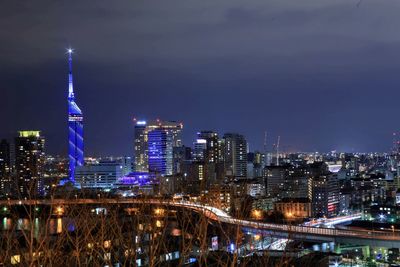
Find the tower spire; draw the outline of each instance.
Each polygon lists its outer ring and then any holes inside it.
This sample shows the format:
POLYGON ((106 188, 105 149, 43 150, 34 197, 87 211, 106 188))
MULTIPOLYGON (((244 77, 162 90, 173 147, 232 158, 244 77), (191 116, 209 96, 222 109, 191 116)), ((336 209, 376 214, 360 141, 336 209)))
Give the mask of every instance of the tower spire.
POLYGON ((69 81, 68 94, 68 98, 69 100, 73 100, 75 98, 74 95, 73 84, 72 67, 72 57, 73 49, 69 48, 70 49, 67 49, 68 56, 69 68, 69 81))
POLYGON ((75 101, 75 97, 73 88, 72 65, 72 56, 73 50, 71 49, 67 49, 68 57, 69 68, 68 87, 68 118, 69 158, 69 181, 75 184, 75 169, 80 166, 84 166, 84 150, 83 127, 83 115, 81 110, 75 101))

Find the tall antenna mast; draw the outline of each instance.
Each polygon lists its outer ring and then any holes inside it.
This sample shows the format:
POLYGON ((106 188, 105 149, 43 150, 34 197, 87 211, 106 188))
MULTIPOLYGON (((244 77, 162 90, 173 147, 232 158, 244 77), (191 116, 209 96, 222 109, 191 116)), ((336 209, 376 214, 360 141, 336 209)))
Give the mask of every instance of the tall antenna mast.
POLYGON ((276 165, 279 166, 279 152, 280 140, 280 136, 278 136, 278 138, 276 148, 276 165))

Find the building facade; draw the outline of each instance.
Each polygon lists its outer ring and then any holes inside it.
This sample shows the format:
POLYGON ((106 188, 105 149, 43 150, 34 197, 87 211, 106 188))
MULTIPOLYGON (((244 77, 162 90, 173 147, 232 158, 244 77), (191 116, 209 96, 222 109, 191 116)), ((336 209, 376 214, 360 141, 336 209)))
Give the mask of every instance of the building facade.
POLYGON ((119 162, 115 161, 101 161, 96 164, 90 164, 82 166, 78 166, 75 173, 76 177, 76 184, 82 188, 86 188, 106 190, 112 189, 118 181, 124 174, 124 168, 119 162))
POLYGON ((16 183, 13 187, 13 196, 19 198, 32 198, 43 194, 43 177, 44 151, 45 139, 41 135, 40 131, 20 131, 19 136, 15 138, 16 183))
POLYGON ((223 156, 221 142, 219 142, 218 133, 211 131, 201 131, 197 133, 197 138, 195 144, 195 153, 199 160, 205 161, 207 163, 218 163, 223 160, 223 156))
POLYGON ((11 148, 10 144, 7 140, 3 139, 0 143, 0 196, 6 196, 10 193, 11 185, 11 154, 10 150, 11 148))
POLYGON ((287 220, 291 220, 300 219, 310 218, 312 214, 312 206, 310 200, 307 198, 283 198, 282 200, 274 203, 274 210, 280 212, 284 215, 287 220))
POLYGON ((247 142, 244 136, 239 134, 232 133, 228 133, 223 136, 224 142, 224 152, 225 168, 226 176, 230 176, 236 178, 242 179, 247 177, 247 142))
POLYGON ((135 171, 144 172, 149 172, 161 175, 172 175, 176 169, 174 166, 174 148, 182 146, 181 133, 184 124, 171 121, 162 121, 159 120, 147 123, 146 121, 137 121, 135 127, 135 139, 134 143, 135 165, 135 171))
POLYGON ((166 131, 164 131, 161 129, 156 129, 148 132, 148 160, 149 172, 152 173, 164 175, 172 175, 172 171, 173 165, 172 166, 173 156, 173 152, 172 143, 169 136, 166 131))
POLYGON ((317 177, 312 179, 313 187, 312 199, 313 211, 313 217, 332 217, 337 215, 339 211, 339 189, 338 180, 336 174, 328 174, 317 177))
POLYGON ((146 121, 137 121, 135 126, 134 139, 134 152, 135 158, 134 156, 135 164, 135 171, 140 172, 148 172, 148 140, 146 126, 146 121))
POLYGON ((266 190, 266 196, 269 197, 280 197, 284 186, 285 179, 287 175, 289 166, 268 166, 264 168, 264 174, 263 174, 266 190))

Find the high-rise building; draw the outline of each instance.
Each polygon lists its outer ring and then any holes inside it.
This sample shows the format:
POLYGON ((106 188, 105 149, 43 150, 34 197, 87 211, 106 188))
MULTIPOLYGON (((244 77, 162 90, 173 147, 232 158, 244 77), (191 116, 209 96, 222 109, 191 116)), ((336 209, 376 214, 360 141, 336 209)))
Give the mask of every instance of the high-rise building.
POLYGON ((253 165, 253 176, 256 178, 262 177, 263 175, 263 169, 265 168, 266 164, 266 155, 258 151, 255 151, 254 154, 253 161, 252 159, 253 165))
POLYGON ((11 187, 10 180, 11 182, 11 161, 10 144, 7 140, 3 139, 0 143, 0 196, 5 196, 9 194, 11 187))
POLYGON ((182 146, 180 147, 174 147, 173 150, 173 157, 174 161, 173 166, 173 173, 176 174, 184 174, 185 168, 186 163, 192 159, 192 150, 190 147, 182 146))
POLYGON ((172 143, 170 137, 167 132, 160 129, 156 129, 148 132, 148 156, 149 172, 157 174, 166 175, 172 175, 172 170, 173 152, 172 143))
POLYGON ((254 164, 255 153, 251 152, 247 153, 247 177, 248 179, 252 179, 256 177, 255 175, 254 164))
POLYGON ((15 150, 16 178, 17 178, 13 193, 15 197, 25 197, 32 198, 43 193, 42 179, 43 177, 44 151, 45 139, 41 136, 40 131, 20 131, 18 136, 15 140, 15 150))
POLYGON ((312 178, 308 174, 306 165, 294 166, 293 165, 288 168, 288 171, 284 181, 283 188, 281 195, 282 198, 290 198, 288 199, 299 198, 301 199, 308 198, 311 202, 312 198, 312 178))
POLYGON ((265 183, 267 197, 277 197, 279 198, 283 189, 284 185, 285 178, 287 175, 289 166, 266 166, 264 169, 264 173, 263 175, 265 183))
POLYGON ((236 178, 246 178, 247 174, 247 142, 244 136, 239 134, 232 133, 228 133, 224 135, 224 151, 225 169, 226 175, 236 178))
POLYGON ((134 156, 135 164, 135 171, 138 172, 147 172, 148 170, 148 144, 147 140, 148 140, 146 128, 146 121, 137 121, 135 126, 134 141, 134 152, 135 158, 134 156))
POLYGON ((144 172, 151 172, 160 175, 170 175, 174 174, 174 163, 173 154, 174 148, 182 146, 181 133, 183 127, 182 123, 179 123, 171 121, 162 121, 158 120, 153 122, 139 121, 136 122, 134 147, 135 151, 135 171, 144 172))
POLYGON ((132 158, 133 157, 125 157, 127 156, 123 157, 119 160, 123 169, 123 175, 127 175, 132 172, 133 172, 134 169, 132 168, 134 167, 133 164, 134 164, 132 158))
POLYGON ((160 129, 164 131, 168 134, 173 147, 178 147, 182 146, 182 138, 181 133, 183 128, 183 124, 175 121, 165 121, 157 120, 152 122, 151 122, 146 125, 147 132, 158 129, 160 129))
POLYGON ((202 164, 204 169, 203 174, 204 179, 207 187, 219 182, 225 177, 224 169, 223 142, 218 138, 218 134, 213 131, 199 131, 197 135, 196 141, 194 142, 193 159, 197 164, 202 164))
POLYGON ((81 110, 78 106, 75 101, 75 97, 73 85, 72 66, 72 49, 68 49, 69 74, 68 99, 68 109, 69 145, 69 181, 75 184, 75 171, 76 167, 84 165, 84 150, 83 127, 83 114, 81 110))
POLYGON ((325 216, 328 217, 332 217, 337 215, 339 211, 339 188, 337 176, 336 174, 329 174, 323 175, 313 178, 312 183, 313 189, 312 197, 312 201, 314 217, 321 217, 325 216))
POLYGON ((205 155, 207 147, 207 143, 206 140, 202 139, 197 139, 194 143, 193 155, 193 159, 197 162, 204 162, 205 160, 205 155))
POLYGON ((217 133, 212 131, 201 131, 197 133, 197 138, 195 144, 195 151, 194 149, 195 159, 204 161, 207 163, 217 163, 221 162, 223 158, 222 153, 221 143, 219 141, 217 133))

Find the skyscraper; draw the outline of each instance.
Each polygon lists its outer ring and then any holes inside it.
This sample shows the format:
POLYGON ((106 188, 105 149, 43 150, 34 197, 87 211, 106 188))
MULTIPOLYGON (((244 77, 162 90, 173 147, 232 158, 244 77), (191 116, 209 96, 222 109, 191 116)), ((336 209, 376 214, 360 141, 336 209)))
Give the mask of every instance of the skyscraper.
POLYGON ((84 151, 83 128, 83 115, 81 110, 78 106, 75 101, 75 96, 73 87, 72 64, 72 49, 68 49, 69 75, 68 98, 68 108, 69 144, 69 181, 75 184, 75 167, 84 165, 84 151))
POLYGON ((313 179, 312 182, 313 188, 312 201, 314 216, 317 217, 327 216, 328 217, 332 217, 337 215, 339 211, 339 196, 340 198, 338 180, 336 174, 328 174, 326 175, 320 176, 313 179))
POLYGON ((199 169, 201 165, 203 169, 202 171, 203 175, 202 175, 205 179, 207 186, 210 186, 221 180, 225 177, 224 168, 223 142, 218 137, 218 133, 211 131, 201 131, 197 133, 197 137, 194 145, 194 149, 193 158, 195 162, 199 167, 199 169))
POLYGON ((135 127, 135 139, 134 143, 135 155, 135 171, 144 172, 153 172, 162 175, 172 175, 174 170, 173 165, 173 148, 182 146, 181 133, 183 127, 182 123, 178 123, 173 121, 162 121, 159 120, 147 123, 146 121, 137 121, 135 127))
POLYGON ((0 143, 0 196, 6 196, 9 192, 11 188, 10 179, 11 181, 11 161, 10 144, 7 140, 3 139, 0 143))
POLYGON ((137 121, 135 126, 134 141, 134 151, 135 159, 134 157, 135 163, 135 171, 140 172, 147 172, 148 170, 148 149, 146 125, 146 121, 137 121))
POLYGON ((284 185, 285 177, 286 177, 289 170, 289 166, 267 166, 264 168, 263 175, 264 179, 266 188, 266 193, 267 197, 279 197, 283 189, 284 185))
POLYGON ((237 178, 246 178, 247 174, 247 142, 244 136, 239 134, 232 133, 228 133, 224 135, 224 154, 226 175, 231 176, 237 178))
POLYGON ((223 155, 222 157, 221 145, 219 141, 217 133, 212 131, 201 131, 197 133, 197 138, 195 144, 195 156, 198 160, 202 160, 208 163, 217 163, 222 161, 223 155))
POLYGON ((157 174, 168 175, 172 175, 172 166, 173 168, 172 161, 173 159, 172 154, 173 152, 171 139, 167 132, 160 129, 156 129, 148 132, 148 152, 149 168, 149 172, 157 174))
POLYGON ((31 198, 38 194, 42 194, 43 188, 42 184, 44 157, 44 149, 45 139, 41 136, 40 131, 20 131, 18 136, 15 140, 16 174, 17 178, 16 185, 14 188, 14 195, 18 197, 27 197, 31 198))

